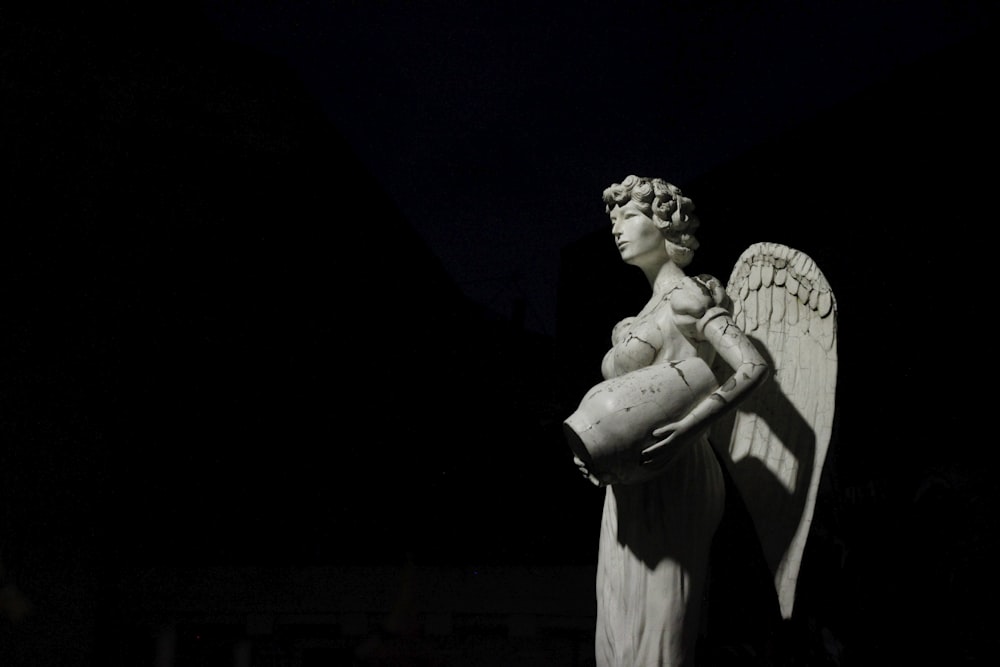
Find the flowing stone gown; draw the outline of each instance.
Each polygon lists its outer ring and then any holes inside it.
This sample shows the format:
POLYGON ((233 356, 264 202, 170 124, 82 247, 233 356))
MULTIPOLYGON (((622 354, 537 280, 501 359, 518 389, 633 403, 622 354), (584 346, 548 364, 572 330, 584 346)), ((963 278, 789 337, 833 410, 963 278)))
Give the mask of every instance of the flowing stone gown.
MULTIPOLYGON (((644 483, 607 485, 601 527, 597 579, 597 612, 596 657, 598 667, 642 667, 687 665, 693 658, 712 538, 721 518, 725 499, 724 482, 720 466, 706 436, 681 451, 662 474, 644 483)), ((714 316, 717 304, 701 279, 686 278, 655 305, 617 325, 612 336, 613 345, 601 367, 606 380, 645 366, 666 352, 666 361, 677 360, 662 346, 682 341, 676 353, 710 356, 713 349, 697 339, 698 319, 714 316)))

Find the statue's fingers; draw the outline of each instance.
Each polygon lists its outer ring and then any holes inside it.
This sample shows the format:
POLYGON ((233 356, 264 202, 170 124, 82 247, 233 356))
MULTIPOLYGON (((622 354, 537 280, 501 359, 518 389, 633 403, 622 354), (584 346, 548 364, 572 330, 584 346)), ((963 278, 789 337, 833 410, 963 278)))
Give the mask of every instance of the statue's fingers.
POLYGON ((640 465, 646 466, 649 465, 654 465, 660 457, 658 456, 658 452, 667 444, 668 440, 666 439, 653 444, 640 452, 640 465))
POLYGON ((671 433, 674 429, 673 425, 668 424, 657 428, 652 431, 652 437, 658 438, 671 433))

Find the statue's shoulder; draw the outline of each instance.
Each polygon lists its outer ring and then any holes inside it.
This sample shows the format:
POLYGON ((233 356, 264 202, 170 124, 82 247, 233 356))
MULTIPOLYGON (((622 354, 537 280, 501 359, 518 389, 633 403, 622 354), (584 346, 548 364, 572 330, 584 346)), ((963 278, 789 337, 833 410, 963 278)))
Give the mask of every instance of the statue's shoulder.
POLYGON ((707 322, 729 311, 725 305, 728 301, 725 286, 714 276, 704 274, 685 277, 681 283, 671 291, 669 297, 675 325, 688 338, 694 340, 703 340, 703 327, 707 322))
POLYGON ((707 274, 703 274, 695 276, 687 276, 670 293, 670 303, 675 316, 686 318, 700 319, 715 308, 725 307, 727 299, 725 287, 722 282, 715 277, 707 274))

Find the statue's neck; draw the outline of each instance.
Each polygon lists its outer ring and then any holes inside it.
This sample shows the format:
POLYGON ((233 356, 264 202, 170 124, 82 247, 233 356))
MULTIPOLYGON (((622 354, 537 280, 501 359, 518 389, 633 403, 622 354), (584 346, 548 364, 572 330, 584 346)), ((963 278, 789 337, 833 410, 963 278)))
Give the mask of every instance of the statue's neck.
POLYGON ((686 276, 685 272, 673 262, 668 262, 661 265, 654 272, 653 270, 646 272, 646 276, 649 283, 654 294, 663 294, 670 290, 686 276))

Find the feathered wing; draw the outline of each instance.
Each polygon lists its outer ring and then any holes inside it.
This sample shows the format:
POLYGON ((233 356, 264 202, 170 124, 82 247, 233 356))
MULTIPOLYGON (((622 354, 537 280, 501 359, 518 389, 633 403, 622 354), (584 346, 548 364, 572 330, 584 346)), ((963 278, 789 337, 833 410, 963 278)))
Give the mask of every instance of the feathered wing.
POLYGON ((831 287, 813 260, 804 253, 780 244, 756 243, 742 253, 726 286, 736 323, 747 333, 771 364, 771 377, 729 417, 714 425, 710 440, 726 463, 750 513, 775 582, 782 616, 791 617, 798 574, 813 514, 817 491, 833 427, 837 373, 837 307, 831 287))

